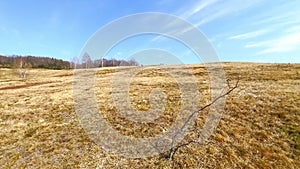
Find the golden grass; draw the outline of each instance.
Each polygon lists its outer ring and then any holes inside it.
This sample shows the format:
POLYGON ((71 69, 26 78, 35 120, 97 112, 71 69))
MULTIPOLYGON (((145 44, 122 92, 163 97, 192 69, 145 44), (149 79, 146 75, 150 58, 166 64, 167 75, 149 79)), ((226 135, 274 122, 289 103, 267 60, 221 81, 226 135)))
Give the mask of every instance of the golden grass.
MULTIPOLYGON (((227 79, 234 81, 240 76, 240 87, 226 98, 226 104, 222 118, 214 134, 202 144, 186 146, 177 152, 172 162, 160 156, 132 159, 113 155, 106 152, 89 138, 82 128, 75 114, 72 92, 73 70, 46 70, 32 69, 28 78, 24 81, 13 75, 11 69, 0 69, 0 168, 173 168, 300 168, 300 65, 296 64, 264 64, 242 63, 223 63, 227 79)), ((177 115, 181 102, 177 83, 161 70, 150 68, 139 74, 131 81, 130 98, 134 108, 141 111, 149 111, 149 94, 151 89, 158 86, 167 93, 167 105, 163 115, 154 123, 138 124, 120 116, 112 103, 111 87, 112 74, 117 70, 108 68, 97 72, 96 94, 99 108, 108 122, 122 134, 134 137, 146 137, 159 135, 169 128, 177 115)), ((203 65, 190 65, 191 69, 198 81, 198 87, 201 97, 199 104, 203 106, 210 98, 210 88, 207 71, 203 65)), ((208 110, 204 110, 196 119, 193 132, 186 136, 185 140, 190 140, 198 137, 197 129, 201 129, 205 121, 208 110)), ((181 73, 182 68, 173 66, 174 71, 181 73)))

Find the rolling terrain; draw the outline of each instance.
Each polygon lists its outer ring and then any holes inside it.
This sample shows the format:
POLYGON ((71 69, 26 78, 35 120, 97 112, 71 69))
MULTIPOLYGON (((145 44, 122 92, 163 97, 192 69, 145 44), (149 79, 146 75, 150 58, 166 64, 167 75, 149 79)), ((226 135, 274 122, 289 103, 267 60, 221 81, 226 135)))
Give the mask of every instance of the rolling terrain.
MULTIPOLYGON (((222 116, 217 127, 212 136, 200 144, 190 144, 179 149, 172 160, 167 159, 160 155, 143 158, 131 158, 121 157, 104 151, 103 147, 97 145, 86 133, 76 116, 73 96, 74 70, 59 70, 31 69, 26 80, 20 79, 13 70, 4 68, 0 69, 0 168, 300 168, 300 64, 269 64, 247 63, 222 63, 226 77, 232 85, 239 79, 239 87, 227 96, 222 116)), ((145 71, 139 73, 130 81, 129 96, 133 108, 142 112, 151 109, 150 99, 151 89, 159 87, 165 94, 166 106, 162 115, 153 122, 140 124, 124 118, 119 114, 112 96, 113 91, 112 87, 113 73, 129 71, 135 67, 127 68, 105 68, 97 70, 94 89, 98 107, 103 117, 121 134, 137 138, 153 137, 162 134, 171 127, 179 113, 179 109, 182 104, 180 87, 177 82, 160 67, 145 67, 145 71)), ((204 65, 189 65, 190 69, 196 80, 197 89, 201 96, 196 105, 203 106, 210 101, 210 86, 208 73, 204 65)), ((183 140, 192 140, 200 136, 198 131, 203 127, 209 110, 207 108, 197 116, 189 134, 183 140)), ((188 76, 180 66, 166 67, 181 76, 188 76)))

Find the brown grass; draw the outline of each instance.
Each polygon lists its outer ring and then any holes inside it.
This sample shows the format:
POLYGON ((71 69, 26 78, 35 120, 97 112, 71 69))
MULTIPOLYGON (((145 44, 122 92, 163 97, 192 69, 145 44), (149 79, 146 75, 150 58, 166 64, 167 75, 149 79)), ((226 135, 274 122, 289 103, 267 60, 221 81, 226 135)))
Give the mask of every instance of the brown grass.
MULTIPOLYGON (((228 96, 222 118, 215 132, 204 144, 196 145, 190 145, 179 150, 172 162, 160 156, 136 159, 131 159, 110 154, 106 152, 89 138, 82 128, 75 114, 72 94, 73 70, 41 70, 35 69, 31 70, 28 79, 24 81, 13 75, 11 69, 0 69, 0 120, 0 168, 152 168, 300 168, 300 64, 264 64, 242 63, 223 63, 227 79, 234 81, 240 76, 240 87, 228 96)), ((163 115, 154 123, 138 124, 120 116, 112 103, 111 90, 110 86, 114 69, 104 69, 97 72, 96 94, 99 108, 104 116, 116 130, 125 135, 129 135, 133 137, 148 137, 161 134, 164 129, 168 129, 178 114, 178 108, 181 104, 178 87, 175 81, 161 70, 155 69, 150 69, 137 75, 131 82, 130 97, 133 107, 138 110, 146 111, 150 108, 149 101, 149 95, 151 88, 158 86, 167 93, 167 105, 163 115)), ((210 88, 207 71, 203 65, 190 65, 192 70, 198 81, 198 88, 201 94, 199 105, 203 105, 210 100, 210 88)), ((205 121, 208 111, 206 110, 197 117, 192 133, 186 136, 185 140, 190 140, 198 137, 197 129, 201 129, 205 121)), ((169 68, 182 74, 180 66, 169 68)))

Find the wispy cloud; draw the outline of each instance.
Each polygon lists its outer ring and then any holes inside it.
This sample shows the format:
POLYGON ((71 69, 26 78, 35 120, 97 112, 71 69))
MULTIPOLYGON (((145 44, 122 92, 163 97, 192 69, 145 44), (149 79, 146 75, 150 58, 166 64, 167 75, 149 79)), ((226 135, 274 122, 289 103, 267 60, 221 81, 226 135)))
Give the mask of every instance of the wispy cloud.
MULTIPOLYGON (((177 33, 182 34, 183 34, 195 28, 197 28, 205 24, 226 16, 233 13, 238 12, 255 5, 262 0, 247 0, 247 2, 240 2, 213 0, 202 0, 197 2, 196 2, 188 4, 188 5, 183 7, 175 12, 178 16, 191 22, 193 25, 192 27, 188 27, 177 33)), ((151 40, 151 42, 160 41, 164 38, 158 37, 156 37, 151 40)), ((177 23, 172 23, 172 22, 167 25, 167 26, 171 27, 175 27, 177 23)))
POLYGON ((215 4, 214 5, 213 7, 207 10, 201 14, 201 13, 198 15, 202 16, 201 20, 196 23, 197 26, 200 26, 209 22, 211 22, 217 19, 222 18, 226 16, 234 13, 239 12, 246 9, 258 4, 262 1, 260 0, 251 0, 253 1, 248 0, 246 1, 221 1, 215 4))
MULTIPOLYGON (((293 52, 299 49, 300 45, 300 17, 299 19, 300 12, 292 9, 296 6, 292 2, 288 2, 280 6, 276 6, 271 10, 267 10, 262 13, 252 15, 252 17, 248 18, 249 21, 244 24, 240 25, 240 29, 253 30, 251 31, 234 35, 234 34, 227 39, 244 40, 248 40, 248 44, 243 46, 251 53, 254 52, 253 55, 277 54, 282 55, 288 52, 293 52), (251 38, 255 38, 258 37, 265 40, 250 42, 251 38), (269 36, 264 36, 267 34, 269 36)), ((267 6, 266 2, 263 6, 267 6)), ((238 30, 234 30, 237 32, 238 30)))
MULTIPOLYGON (((279 4, 277 1, 274 1, 275 4, 278 4, 271 9, 273 10, 266 10, 262 13, 260 13, 251 17, 252 22, 246 25, 248 27, 267 27, 274 30, 274 33, 278 35, 278 34, 283 32, 285 33, 289 33, 294 31, 296 29, 289 29, 292 27, 299 26, 300 24, 300 17, 299 19, 300 12, 298 9, 298 2, 294 1, 287 1, 284 3, 279 4)), ((266 2, 265 7, 267 4, 266 2)))
POLYGON ((285 30, 285 32, 289 33, 292 32, 300 32, 300 23, 299 25, 291 27, 285 30))
MULTIPOLYGON (((187 9, 185 10, 190 11, 185 13, 184 13, 180 16, 191 21, 195 27, 199 27, 206 24, 225 17, 231 14, 233 14, 247 9, 253 6, 258 5, 261 0, 255 0, 243 2, 241 1, 219 1, 215 0, 210 2, 206 1, 199 1, 202 3, 192 5, 187 9)), ((193 28, 188 28, 184 30, 180 33, 184 33, 189 31, 193 28)))
POLYGON ((300 21, 299 14, 300 16, 300 11, 291 10, 290 8, 294 5, 289 3, 292 3, 286 2, 286 6, 281 6, 277 8, 279 9, 275 9, 265 14, 261 15, 261 14, 254 18, 256 21, 251 23, 251 25, 256 26, 269 24, 270 25, 280 25, 284 26, 288 24, 292 24, 300 21), (290 9, 290 10, 285 10, 282 8, 285 8, 290 9), (283 13, 280 11, 289 11, 283 13))
POLYGON ((180 17, 187 19, 203 10, 204 9, 214 4, 220 0, 201 0, 203 1, 200 1, 196 4, 191 4, 190 6, 186 7, 185 6, 185 11, 187 12, 183 12, 181 15, 180 13, 180 17))
POLYGON ((159 35, 155 37, 150 40, 150 42, 160 42, 166 39, 165 36, 159 35))
POLYGON ((227 39, 236 39, 243 40, 257 37, 265 34, 271 31, 267 29, 261 29, 263 30, 259 30, 245 33, 232 36, 227 39))
POLYGON ((259 55, 273 53, 288 52, 293 51, 299 47, 300 47, 300 32, 295 32, 295 33, 287 35, 282 36, 276 39, 265 41, 254 43, 248 44, 244 47, 249 48, 255 48, 253 47, 260 48, 265 48, 257 53, 257 55, 259 55))

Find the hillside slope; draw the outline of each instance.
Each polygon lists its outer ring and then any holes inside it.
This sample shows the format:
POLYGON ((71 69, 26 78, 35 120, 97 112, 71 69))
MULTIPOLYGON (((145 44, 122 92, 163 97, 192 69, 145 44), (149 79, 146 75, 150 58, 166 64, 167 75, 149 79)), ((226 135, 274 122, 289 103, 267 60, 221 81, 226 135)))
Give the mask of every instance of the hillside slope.
MULTIPOLYGON (((202 144, 192 145, 181 148, 171 161, 160 156, 137 159, 132 159, 113 155, 106 152, 88 137, 79 122, 74 109, 73 92, 73 70, 56 70, 32 69, 27 80, 23 81, 13 74, 11 69, 0 69, 0 168, 136 168, 270 168, 300 168, 300 64, 265 64, 243 63, 223 63, 224 68, 227 79, 233 83, 240 77, 239 88, 226 97, 226 105, 221 119, 214 134, 202 144)), ((106 68, 97 70, 95 90, 99 108, 104 116, 120 133, 134 137, 148 137, 161 134, 162 130, 154 124, 144 124, 140 126, 120 117, 113 105, 110 87, 113 73, 119 71, 115 68, 106 68)), ((172 95, 175 99, 168 100, 169 106, 165 117, 161 117, 161 121, 165 128, 169 128, 173 119, 170 113, 177 111, 176 105, 178 106, 178 85, 172 80, 163 80, 170 78, 153 68, 143 74, 139 74, 132 81, 132 85, 130 89, 130 97, 134 108, 144 111, 149 109, 149 91, 159 84, 167 94, 172 95)), ((203 105, 209 101, 209 95, 210 88, 207 71, 203 65, 190 65, 192 71, 198 81, 197 85, 202 97, 198 104, 203 105)), ((205 121, 208 109, 196 118, 196 122, 191 133, 184 140, 188 140, 197 137, 197 129, 201 129, 205 121)), ((179 73, 183 70, 179 67, 172 67, 179 73)), ((125 71, 132 68, 119 70, 125 71)))

